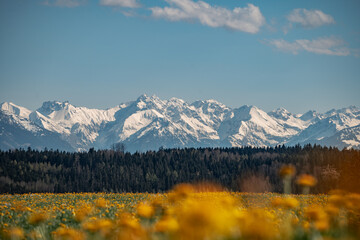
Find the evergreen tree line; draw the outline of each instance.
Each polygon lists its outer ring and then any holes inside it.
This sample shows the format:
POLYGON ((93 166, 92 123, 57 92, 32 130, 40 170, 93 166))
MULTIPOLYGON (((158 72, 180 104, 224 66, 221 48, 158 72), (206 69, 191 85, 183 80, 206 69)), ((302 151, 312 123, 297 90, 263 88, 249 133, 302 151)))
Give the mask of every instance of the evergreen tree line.
MULTIPOLYGON (((312 193, 326 193, 332 189, 341 189, 360 192, 360 151, 323 147, 315 145, 289 147, 281 146, 270 148, 255 148, 251 147, 233 148, 209 148, 161 149, 154 151, 130 153, 116 150, 97 150, 91 149, 87 152, 63 152, 56 150, 43 150, 21 149, 5 151, 0 151, 0 193, 20 193, 43 192, 61 193, 66 192, 165 192, 180 183, 212 183, 230 191, 265 192, 263 191, 282 192, 282 181, 278 173, 280 168, 286 164, 294 165, 298 175, 302 173, 311 174, 317 178, 318 184, 312 188, 312 193)), ((296 175, 292 187, 294 193, 300 193, 301 189, 295 183, 296 175)))

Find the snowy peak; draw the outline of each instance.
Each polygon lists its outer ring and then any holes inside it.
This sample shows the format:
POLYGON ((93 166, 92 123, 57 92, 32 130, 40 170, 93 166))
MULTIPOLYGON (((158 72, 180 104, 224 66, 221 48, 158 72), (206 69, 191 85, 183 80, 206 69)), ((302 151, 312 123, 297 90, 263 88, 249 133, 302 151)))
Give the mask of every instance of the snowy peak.
POLYGON ((333 109, 329 111, 324 114, 326 116, 332 116, 337 114, 354 115, 359 115, 360 113, 360 109, 358 107, 354 106, 349 106, 349 107, 338 109, 333 109))
POLYGON ((160 99, 156 96, 154 95, 150 97, 145 94, 142 94, 135 102, 137 108, 142 109, 148 109, 152 108, 161 109, 164 107, 165 103, 160 99))
POLYGON ((112 108, 105 110, 91 109, 84 107, 76 107, 72 105, 67 101, 63 102, 55 101, 47 101, 49 102, 44 102, 42 107, 36 111, 51 120, 62 124, 71 127, 75 124, 88 125, 100 124, 103 122, 113 121, 115 112, 119 110, 120 106, 112 108))
POLYGON ((57 112, 69 107, 69 105, 70 105, 68 101, 61 102, 59 101, 47 101, 43 103, 41 108, 37 109, 38 112, 46 116, 48 116, 49 115, 55 111, 57 112))
POLYGON ((325 118, 321 120, 330 123, 331 124, 335 125, 337 130, 341 130, 345 128, 352 127, 354 127, 360 125, 360 112, 358 108, 354 106, 351 106, 351 107, 334 110, 334 109, 329 111, 324 114, 325 118))
POLYGON ((277 109, 272 111, 267 114, 271 116, 272 116, 278 119, 284 120, 285 121, 289 119, 293 116, 290 112, 283 108, 279 108, 277 109))
MULTIPOLYGON (((12 103, 1 103, 0 108, 0 136, 4 144, 0 146, 22 146, 29 141, 20 138, 27 135, 29 139, 35 139, 43 134, 47 140, 41 143, 48 147, 45 142, 53 138, 53 143, 58 142, 64 147, 67 143, 72 149, 81 150, 86 150, 92 147, 104 149, 118 142, 123 142, 129 151, 138 151, 155 150, 162 146, 166 148, 171 147, 220 147, 243 146, 275 146, 279 144, 293 145, 298 143, 302 144, 313 143, 331 146, 360 148, 360 109, 354 106, 340 109, 334 109, 322 114, 313 111, 309 111, 301 115, 294 115, 282 107, 267 113, 255 106, 245 105, 239 108, 232 109, 215 100, 199 100, 190 104, 179 98, 172 98, 168 100, 162 100, 156 96, 148 96, 144 94, 132 101, 104 110, 76 107, 68 102, 52 101, 44 102, 40 108, 32 112, 27 109, 12 103)), ((35 147, 39 147, 39 141, 32 140, 28 143, 31 147, 32 141, 36 141, 35 147)))
POLYGON ((0 105, 0 109, 8 114, 12 114, 22 118, 28 118, 31 112, 31 111, 23 107, 21 107, 10 102, 5 102, 0 105))
POLYGON ((318 120, 323 117, 322 116, 322 115, 313 110, 311 110, 305 113, 300 116, 300 119, 304 121, 309 121, 318 120))

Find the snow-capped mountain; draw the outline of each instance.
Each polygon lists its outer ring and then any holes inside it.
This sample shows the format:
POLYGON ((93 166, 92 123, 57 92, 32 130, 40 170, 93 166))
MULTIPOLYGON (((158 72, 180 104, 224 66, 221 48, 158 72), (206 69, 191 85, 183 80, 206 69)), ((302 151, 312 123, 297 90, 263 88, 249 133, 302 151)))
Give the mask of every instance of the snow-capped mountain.
POLYGON ((68 151, 72 151, 73 147, 67 142, 62 139, 60 134, 55 132, 49 131, 37 125, 29 120, 29 116, 31 111, 25 108, 16 105, 11 103, 5 103, 1 105, 0 116, 0 149, 6 150, 8 149, 32 147, 32 148, 41 149, 46 147, 50 149, 60 149, 68 151))
POLYGON ((214 100, 198 101, 190 104, 178 98, 163 100, 155 96, 142 95, 134 101, 128 102, 106 110, 91 109, 84 107, 76 107, 67 102, 52 101, 46 102, 37 110, 32 111, 12 103, 4 103, 0 105, 0 148, 4 149, 24 147, 41 148, 55 148, 75 151, 86 150, 92 147, 103 149, 109 148, 113 143, 123 142, 128 152, 154 150, 160 147, 168 148, 187 147, 207 147, 256 146, 275 146, 281 144, 289 145, 313 143, 330 146, 360 148, 360 110, 356 107, 352 107, 329 111, 323 114, 313 111, 309 111, 301 115, 295 115, 282 108, 277 109, 268 113, 254 106, 243 106, 239 108, 232 109, 214 100))

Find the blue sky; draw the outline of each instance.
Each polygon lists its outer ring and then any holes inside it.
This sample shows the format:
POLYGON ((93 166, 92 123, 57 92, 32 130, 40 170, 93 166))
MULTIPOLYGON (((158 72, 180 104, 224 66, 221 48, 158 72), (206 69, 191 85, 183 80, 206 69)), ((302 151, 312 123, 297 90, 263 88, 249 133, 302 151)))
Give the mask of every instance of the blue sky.
POLYGON ((360 104, 360 2, 356 0, 290 1, 257 1, 229 0, 225 1, 157 0, 0 0, 0 102, 10 101, 33 110, 41 106, 43 101, 52 100, 70 101, 73 105, 94 108, 106 108, 135 99, 144 93, 166 99, 177 97, 189 102, 201 99, 215 99, 231 107, 239 107, 245 104, 254 105, 268 112, 281 106, 296 114, 312 109, 322 112, 332 109, 360 104))

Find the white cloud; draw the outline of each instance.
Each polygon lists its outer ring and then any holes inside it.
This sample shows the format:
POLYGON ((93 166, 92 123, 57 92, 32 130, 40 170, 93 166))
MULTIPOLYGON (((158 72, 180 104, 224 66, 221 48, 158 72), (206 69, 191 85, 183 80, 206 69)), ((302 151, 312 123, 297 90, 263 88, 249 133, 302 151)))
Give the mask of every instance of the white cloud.
POLYGON ((140 7, 140 4, 136 1, 138 0, 100 0, 100 4, 105 6, 120 7, 135 8, 140 7))
POLYGON ((333 18, 333 17, 319 10, 296 9, 295 9, 287 16, 288 21, 291 23, 297 24, 305 28, 313 28, 323 26, 321 25, 334 24, 335 22, 333 18))
POLYGON ((339 56, 343 56, 356 55, 355 51, 350 49, 345 46, 345 42, 341 39, 333 37, 322 37, 324 38, 313 39, 315 40, 301 39, 296 40, 293 42, 289 42, 283 39, 279 39, 267 40, 267 43, 274 46, 278 49, 285 52, 289 52, 293 54, 297 54, 301 51, 305 51, 317 54, 321 54, 339 56))
POLYGON ((42 3, 45 5, 49 6, 66 7, 70 7, 68 8, 74 7, 78 7, 78 6, 86 4, 87 0, 46 0, 42 3))
POLYGON ((257 6, 250 4, 243 8, 238 7, 231 10, 217 6, 212 6, 206 2, 200 1, 195 2, 191 0, 164 0, 172 6, 168 7, 156 7, 150 8, 153 17, 167 19, 171 21, 198 21, 202 24, 212 27, 224 27, 229 29, 251 33, 257 33, 262 25, 265 23, 265 19, 257 6))

